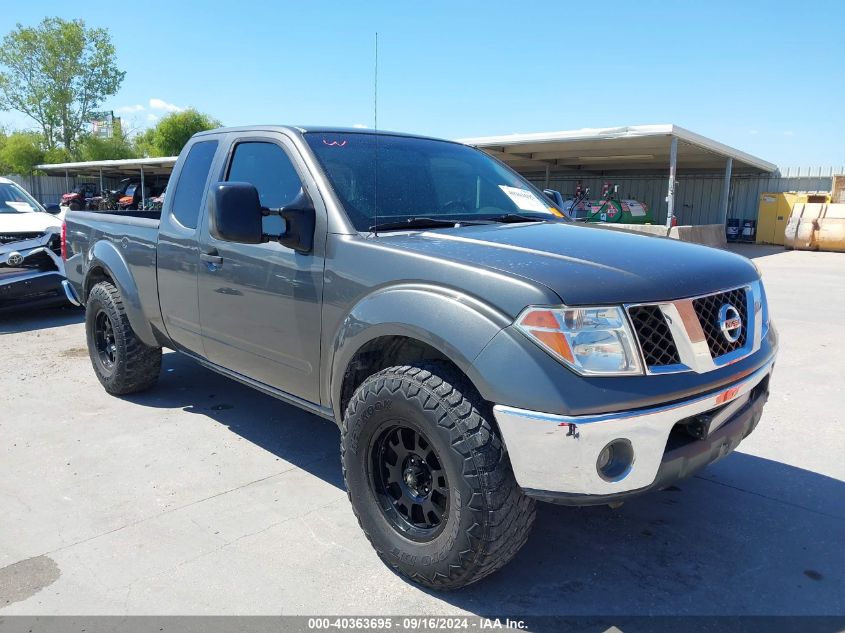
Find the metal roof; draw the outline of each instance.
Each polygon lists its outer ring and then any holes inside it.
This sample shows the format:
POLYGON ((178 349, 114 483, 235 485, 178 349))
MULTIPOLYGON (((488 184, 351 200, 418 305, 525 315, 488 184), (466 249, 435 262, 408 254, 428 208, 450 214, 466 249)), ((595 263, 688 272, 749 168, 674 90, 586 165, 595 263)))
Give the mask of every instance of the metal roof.
POLYGON ((547 165, 552 173, 583 171, 591 173, 624 172, 653 173, 668 170, 670 146, 673 137, 678 138, 678 171, 693 172, 724 171, 726 158, 733 158, 733 173, 767 173, 777 171, 776 165, 709 138, 672 124, 659 124, 603 128, 586 128, 578 130, 457 139, 461 142, 480 148, 521 172, 544 172, 547 165))
POLYGON ((57 175, 82 176, 99 176, 101 172, 103 176, 110 177, 138 176, 142 167, 145 175, 170 175, 178 156, 166 157, 95 161, 87 161, 37 165, 36 169, 57 175))

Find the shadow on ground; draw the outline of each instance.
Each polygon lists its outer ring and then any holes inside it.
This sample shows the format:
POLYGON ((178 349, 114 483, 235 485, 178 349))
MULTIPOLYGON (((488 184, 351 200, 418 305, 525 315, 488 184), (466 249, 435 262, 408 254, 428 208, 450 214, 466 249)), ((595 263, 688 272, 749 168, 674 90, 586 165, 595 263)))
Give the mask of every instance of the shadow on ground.
POLYGON ((750 259, 753 259, 782 254, 788 251, 781 245, 752 244, 734 243, 729 243, 727 249, 750 259))
POLYGON ((36 309, 23 309, 12 312, 0 313, 0 335, 5 334, 19 333, 54 328, 84 322, 85 315, 84 310, 67 305, 68 307, 36 309))
MULTIPOLYGON (((606 506, 575 508, 539 504, 536 526, 528 543, 513 562, 489 578, 458 592, 433 594, 452 605, 482 615, 619 615, 646 615, 708 614, 845 615, 845 482, 766 459, 737 452, 693 478, 665 491, 651 493, 614 511, 606 506)), ((211 372, 185 357, 171 353, 164 355, 162 379, 153 391, 130 398, 135 403, 153 407, 180 407, 225 425, 233 432, 339 488, 343 486, 338 453, 338 432, 335 425, 211 372)))

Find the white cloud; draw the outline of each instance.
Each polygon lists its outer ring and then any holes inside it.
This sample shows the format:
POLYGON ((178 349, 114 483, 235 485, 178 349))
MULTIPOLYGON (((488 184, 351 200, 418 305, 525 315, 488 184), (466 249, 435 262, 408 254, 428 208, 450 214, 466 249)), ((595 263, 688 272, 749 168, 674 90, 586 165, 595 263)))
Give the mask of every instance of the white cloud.
POLYGON ((146 120, 150 122, 154 122, 158 120, 160 118, 155 114, 151 113, 147 113, 146 120))
POLYGON ((146 106, 139 104, 130 105, 122 106, 115 108, 115 112, 122 114, 130 114, 140 112, 144 110, 146 106))
POLYGON ((351 127, 361 129, 366 129, 368 126, 365 124, 360 123, 356 123, 351 127))
POLYGON ((157 98, 151 98, 149 101, 149 107, 154 110, 159 110, 169 112, 179 112, 184 110, 185 108, 176 105, 157 98))

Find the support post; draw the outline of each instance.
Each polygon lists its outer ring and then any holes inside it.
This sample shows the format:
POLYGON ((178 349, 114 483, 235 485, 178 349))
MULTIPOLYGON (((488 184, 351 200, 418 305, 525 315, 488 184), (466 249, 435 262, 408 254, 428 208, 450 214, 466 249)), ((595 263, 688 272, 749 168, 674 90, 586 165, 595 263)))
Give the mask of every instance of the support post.
POLYGON ((144 203, 146 198, 145 193, 144 172, 143 165, 140 166, 141 180, 141 202, 139 206, 139 209, 143 208, 144 203))
POLYGON ((547 164, 545 168, 545 174, 544 189, 548 189, 549 188, 550 178, 550 166, 547 164))
POLYGON ((103 183, 102 168, 100 168, 99 171, 99 186, 100 194, 102 195, 104 191, 103 183))
POLYGON ((671 140, 670 151, 669 176, 668 191, 666 199, 667 203, 667 211, 666 228, 672 227, 672 219, 674 215, 674 206, 675 190, 676 172, 677 154, 678 138, 673 136, 671 140))
POLYGON ((727 219, 729 201, 731 177, 732 177, 732 158, 728 157, 726 161, 724 181, 721 199, 720 200, 720 213, 722 220, 722 224, 726 225, 727 219))
POLYGON ((70 191, 68 170, 66 168, 65 170, 65 191, 68 192, 70 191))

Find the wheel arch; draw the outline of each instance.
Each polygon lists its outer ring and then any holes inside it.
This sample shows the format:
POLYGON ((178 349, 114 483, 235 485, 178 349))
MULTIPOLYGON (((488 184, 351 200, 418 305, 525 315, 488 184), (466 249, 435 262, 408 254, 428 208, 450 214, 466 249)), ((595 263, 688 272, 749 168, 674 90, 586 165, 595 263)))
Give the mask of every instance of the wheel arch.
POLYGON ((140 296, 137 285, 125 260, 111 243, 104 241, 98 241, 91 250, 90 258, 86 274, 83 283, 82 303, 86 303, 91 290, 97 283, 108 281, 114 285, 120 293, 130 324, 137 335, 146 345, 155 347, 159 344, 144 314, 140 296))
POLYGON ((472 363, 489 341, 510 322, 509 318, 478 299, 443 288, 409 284, 383 290, 369 296, 355 305, 341 325, 333 340, 329 390, 329 397, 336 421, 340 424, 346 406, 354 390, 370 375, 390 366, 421 361, 437 361, 446 363, 465 376, 484 398, 485 389, 483 379, 472 363))

